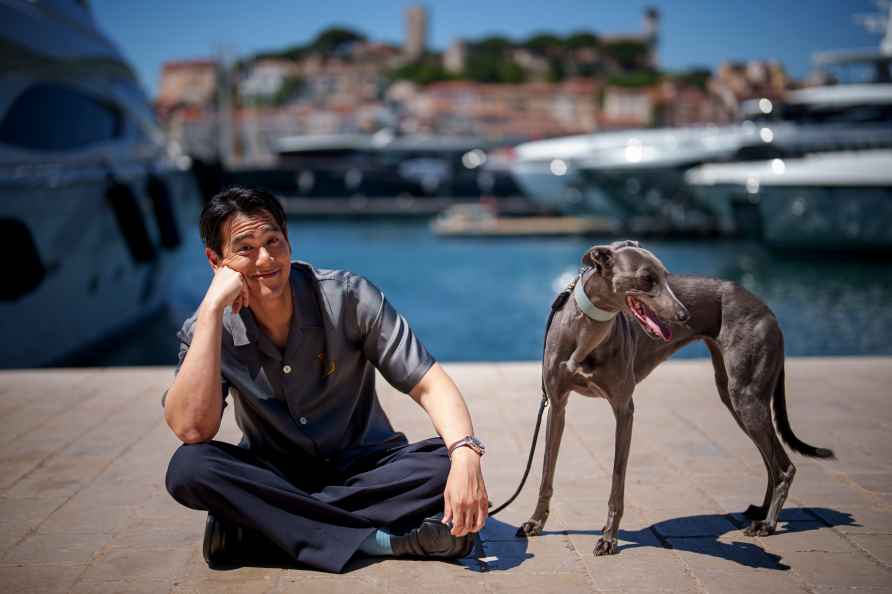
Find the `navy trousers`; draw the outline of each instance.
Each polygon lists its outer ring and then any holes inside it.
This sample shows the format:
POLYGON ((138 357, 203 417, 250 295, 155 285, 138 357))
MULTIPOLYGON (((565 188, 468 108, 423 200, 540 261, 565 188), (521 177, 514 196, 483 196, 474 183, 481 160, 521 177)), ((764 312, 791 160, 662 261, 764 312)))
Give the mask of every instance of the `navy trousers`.
POLYGON ((176 501, 192 509, 205 510, 224 521, 234 523, 257 533, 284 551, 290 559, 326 571, 340 573, 365 539, 378 528, 400 533, 419 524, 426 517, 444 509, 443 493, 450 468, 450 461, 442 438, 436 437, 414 443, 365 452, 352 458, 326 462, 296 457, 287 461, 260 456, 249 449, 214 440, 205 443, 181 445, 171 458, 166 475, 166 488, 176 501))

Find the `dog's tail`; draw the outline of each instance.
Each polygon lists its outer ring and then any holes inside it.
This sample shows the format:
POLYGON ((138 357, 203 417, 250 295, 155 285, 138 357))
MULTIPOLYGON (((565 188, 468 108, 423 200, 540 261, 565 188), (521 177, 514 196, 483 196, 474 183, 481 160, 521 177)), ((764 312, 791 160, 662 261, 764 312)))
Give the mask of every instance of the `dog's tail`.
POLYGON ((777 427, 782 438, 789 446, 793 450, 805 456, 820 458, 835 458, 834 452, 829 449, 816 447, 808 444, 802 441, 793 433, 789 420, 787 412, 785 393, 785 372, 782 370, 777 382, 773 397, 773 405, 777 427))

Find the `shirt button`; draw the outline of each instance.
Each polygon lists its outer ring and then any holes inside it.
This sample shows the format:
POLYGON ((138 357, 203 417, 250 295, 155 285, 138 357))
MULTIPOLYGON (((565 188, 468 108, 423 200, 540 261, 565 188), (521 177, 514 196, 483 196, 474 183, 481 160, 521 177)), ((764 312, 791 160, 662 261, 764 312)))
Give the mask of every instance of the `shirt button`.
POLYGON ((285 374, 290 374, 292 370, 291 366, 286 364, 287 365, 284 365, 282 369, 285 374))
POLYGON ((299 417, 301 418, 299 420, 300 424, 305 425, 309 422, 308 421, 306 417, 299 417))

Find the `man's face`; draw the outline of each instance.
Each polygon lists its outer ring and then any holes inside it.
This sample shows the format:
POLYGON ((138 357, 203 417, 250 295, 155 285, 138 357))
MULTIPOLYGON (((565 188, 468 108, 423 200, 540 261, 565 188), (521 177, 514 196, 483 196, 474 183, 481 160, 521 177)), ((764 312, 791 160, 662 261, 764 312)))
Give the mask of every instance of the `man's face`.
POLYGON ((230 216, 224 223, 221 230, 223 258, 221 262, 210 249, 208 256, 215 268, 221 265, 225 265, 240 273, 245 277, 252 300, 257 299, 263 300, 280 297, 284 290, 289 289, 291 249, 287 238, 274 219, 266 210, 251 214, 238 212, 230 216))

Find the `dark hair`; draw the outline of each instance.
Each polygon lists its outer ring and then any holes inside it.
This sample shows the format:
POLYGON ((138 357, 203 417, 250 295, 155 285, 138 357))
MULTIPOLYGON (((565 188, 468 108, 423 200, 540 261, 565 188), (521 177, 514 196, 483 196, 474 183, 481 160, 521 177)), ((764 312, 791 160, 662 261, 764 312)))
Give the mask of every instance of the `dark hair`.
POLYGON ((274 219, 287 239, 286 215, 279 200, 265 189, 235 186, 226 189, 212 197, 205 206, 200 216, 200 234, 205 245, 221 256, 223 254, 220 230, 226 220, 235 213, 253 214, 266 210, 274 219))

